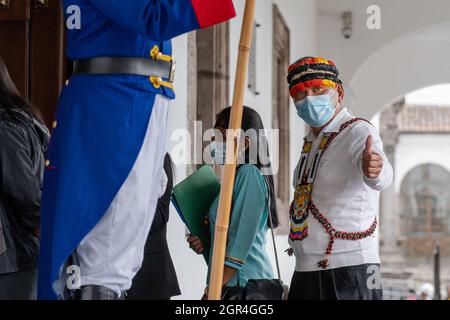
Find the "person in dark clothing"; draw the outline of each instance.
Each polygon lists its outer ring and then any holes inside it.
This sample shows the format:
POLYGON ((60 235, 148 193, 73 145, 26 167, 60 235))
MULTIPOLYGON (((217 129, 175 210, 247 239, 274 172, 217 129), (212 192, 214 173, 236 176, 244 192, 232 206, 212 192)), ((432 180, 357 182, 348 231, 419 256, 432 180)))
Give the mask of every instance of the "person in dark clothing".
POLYGON ((155 215, 149 235, 146 242, 143 263, 141 268, 134 278, 131 289, 127 291, 126 300, 169 300, 170 298, 181 294, 174 266, 170 254, 166 237, 169 214, 170 201, 173 185, 173 171, 172 162, 169 154, 166 154, 164 161, 164 170, 167 176, 167 186, 164 194, 159 198, 155 215))
POLYGON ((0 56, 0 300, 29 300, 36 299, 37 291, 37 262, 39 247, 41 192, 45 162, 44 155, 49 139, 49 132, 32 106, 24 99, 20 95, 9 75, 4 60, 0 56))

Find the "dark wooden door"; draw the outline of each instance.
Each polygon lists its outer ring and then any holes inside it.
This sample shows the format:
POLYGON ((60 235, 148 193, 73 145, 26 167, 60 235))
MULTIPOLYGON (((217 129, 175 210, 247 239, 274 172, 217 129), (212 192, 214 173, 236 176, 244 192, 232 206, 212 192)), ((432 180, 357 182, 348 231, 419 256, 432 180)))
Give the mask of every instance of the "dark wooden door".
POLYGON ((44 119, 49 126, 52 122, 57 101, 65 76, 64 43, 64 22, 60 0, 0 0, 0 54, 3 58, 14 81, 20 92, 40 110, 44 119))
POLYGON ((277 5, 273 4, 273 62, 272 67, 273 73, 272 94, 273 92, 272 111, 272 128, 279 130, 279 137, 278 146, 279 144, 278 171, 274 179, 277 198, 277 205, 281 224, 277 231, 284 234, 289 232, 289 218, 287 214, 281 214, 288 212, 289 205, 290 177, 291 168, 290 167, 290 143, 289 94, 288 85, 286 80, 288 67, 290 60, 290 32, 284 19, 277 5))

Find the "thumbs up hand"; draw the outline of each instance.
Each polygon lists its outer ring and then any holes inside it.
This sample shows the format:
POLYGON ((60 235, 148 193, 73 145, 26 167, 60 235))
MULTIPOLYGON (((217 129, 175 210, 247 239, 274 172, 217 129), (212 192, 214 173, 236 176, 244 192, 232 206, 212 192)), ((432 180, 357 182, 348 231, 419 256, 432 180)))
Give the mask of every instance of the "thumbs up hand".
POLYGON ((363 152, 363 156, 362 167, 364 175, 369 178, 373 179, 377 178, 380 174, 382 170, 383 166, 383 160, 381 156, 372 150, 373 143, 373 139, 372 135, 369 135, 366 141, 365 148, 363 152))

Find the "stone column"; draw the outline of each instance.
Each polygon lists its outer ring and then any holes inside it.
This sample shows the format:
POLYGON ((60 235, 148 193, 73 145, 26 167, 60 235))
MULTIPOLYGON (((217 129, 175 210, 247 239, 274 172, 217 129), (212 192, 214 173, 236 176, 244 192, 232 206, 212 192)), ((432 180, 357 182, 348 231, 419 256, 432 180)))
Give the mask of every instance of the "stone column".
MULTIPOLYGON (((208 28, 189 33, 188 38, 188 101, 187 126, 191 134, 192 140, 189 147, 193 164, 187 168, 187 175, 200 168, 203 162, 202 154, 205 148, 209 143, 202 140, 204 132, 209 129, 213 128, 216 113, 229 105, 229 23, 227 22, 208 28)), ((216 166, 216 171, 221 178, 220 166, 216 166)))
POLYGON ((404 100, 393 105, 389 108, 383 111, 380 118, 380 130, 383 141, 385 153, 394 170, 394 180, 392 184, 388 189, 381 193, 380 214, 380 231, 379 235, 380 241, 381 274, 384 291, 384 299, 399 299, 408 294, 407 289, 412 286, 412 270, 408 268, 403 253, 401 241, 402 233, 400 222, 399 199, 395 191, 395 166, 396 148, 399 138, 399 128, 397 120, 398 114, 404 106, 404 100))
POLYGON ((404 102, 402 101, 395 104, 391 107, 383 111, 380 117, 380 131, 384 146, 384 150, 394 170, 394 181, 390 187, 381 193, 380 214, 380 249, 383 266, 387 269, 400 267, 404 262, 400 245, 401 232, 399 222, 399 217, 398 198, 395 192, 395 156, 396 146, 398 142, 399 134, 397 119, 398 114, 404 106, 404 102))

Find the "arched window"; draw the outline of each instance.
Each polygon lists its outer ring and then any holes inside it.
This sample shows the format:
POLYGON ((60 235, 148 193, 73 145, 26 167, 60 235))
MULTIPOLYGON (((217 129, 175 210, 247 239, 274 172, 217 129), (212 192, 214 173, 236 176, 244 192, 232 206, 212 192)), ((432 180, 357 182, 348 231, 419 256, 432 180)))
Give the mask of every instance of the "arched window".
POLYGON ((440 166, 432 164, 425 164, 412 169, 406 176, 401 186, 401 208, 404 221, 404 232, 406 237, 418 237, 438 235, 446 235, 450 234, 450 172, 440 166))

